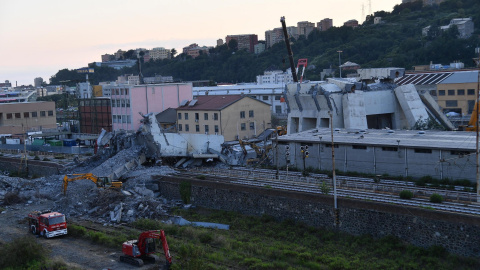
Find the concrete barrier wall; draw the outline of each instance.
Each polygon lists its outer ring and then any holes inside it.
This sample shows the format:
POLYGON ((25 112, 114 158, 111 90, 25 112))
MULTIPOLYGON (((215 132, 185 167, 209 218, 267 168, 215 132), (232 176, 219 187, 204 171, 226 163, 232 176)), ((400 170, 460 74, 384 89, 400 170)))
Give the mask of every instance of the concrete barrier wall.
MULTIPOLYGON (((35 161, 29 160, 28 165, 29 175, 34 175, 34 174, 42 176, 47 176, 59 174, 63 167, 62 165, 56 164, 52 162, 35 161)), ((0 170, 2 171, 17 172, 25 164, 23 163, 21 164, 19 158, 14 158, 0 157, 0 170)))
MULTIPOLYGON (((450 252, 465 256, 480 256, 480 217, 441 212, 425 209, 393 205, 343 198, 338 198, 339 218, 339 230, 355 235, 367 234, 377 237, 392 235, 414 245, 422 247, 429 247, 433 245, 443 246, 450 252)), ((180 199, 179 185, 183 181, 189 181, 192 185, 191 202, 198 206, 215 209, 233 211, 252 216, 270 215, 280 220, 291 219, 313 226, 335 230, 333 204, 333 196, 310 194, 228 184, 219 182, 203 181, 197 179, 165 176, 154 178, 159 182, 160 193, 165 197, 171 199, 180 199)))

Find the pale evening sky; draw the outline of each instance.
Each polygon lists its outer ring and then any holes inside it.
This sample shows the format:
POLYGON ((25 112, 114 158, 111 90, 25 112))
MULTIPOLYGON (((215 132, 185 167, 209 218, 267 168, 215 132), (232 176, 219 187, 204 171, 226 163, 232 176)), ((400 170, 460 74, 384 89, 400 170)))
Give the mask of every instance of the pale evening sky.
MULTIPOLYGON (((332 18, 334 26, 341 26, 346 20, 355 19, 362 23, 362 3, 365 7, 365 15, 369 14, 368 0, 305 0, 301 1, 271 0, 243 0, 239 1, 223 0, 138 0, 134 1, 120 0, 85 0, 81 1, 65 0, 0 0, 0 83, 9 80, 13 85, 32 84, 35 77, 41 77, 48 83, 51 76, 61 69, 74 69, 87 66, 91 62, 100 62, 102 54, 113 53, 119 49, 125 50, 139 48, 151 49, 155 47, 174 48, 179 52, 191 43, 196 43, 202 46, 216 46, 216 39, 225 39, 226 35, 249 34, 257 34, 260 41, 265 39, 265 31, 281 26, 280 17, 285 15, 287 26, 295 26, 300 20, 316 23, 325 18, 332 18)), ((400 4, 402 0, 371 0, 372 13, 379 10, 392 11, 395 5, 400 4)))

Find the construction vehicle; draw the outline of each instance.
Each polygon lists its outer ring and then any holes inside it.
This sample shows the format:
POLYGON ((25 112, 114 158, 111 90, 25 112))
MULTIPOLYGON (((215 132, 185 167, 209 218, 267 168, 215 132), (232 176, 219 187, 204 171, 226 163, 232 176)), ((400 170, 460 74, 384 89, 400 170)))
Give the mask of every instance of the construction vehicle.
POLYGON ((91 173, 86 173, 82 174, 77 174, 65 175, 63 179, 62 189, 63 189, 64 194, 66 194, 68 183, 73 181, 86 179, 91 181, 95 183, 99 188, 121 188, 123 184, 121 181, 113 181, 108 177, 100 177, 96 176, 91 173))
POLYGON ((142 266, 146 263, 155 263, 159 260, 157 256, 153 255, 156 249, 156 239, 160 239, 162 245, 166 260, 165 268, 168 269, 172 263, 172 257, 170 254, 168 245, 165 234, 164 230, 154 230, 142 232, 137 240, 131 240, 127 241, 122 244, 122 251, 124 255, 120 255, 120 261, 123 262, 138 266, 142 266))
POLYGON ((287 126, 277 126, 276 129, 276 133, 277 131, 278 136, 287 135, 287 126))
POLYGON ((53 212, 49 210, 43 212, 39 211, 34 211, 28 214, 29 230, 32 234, 36 235, 40 235, 46 238, 50 238, 53 237, 67 234, 67 225, 65 215, 58 212, 53 212))

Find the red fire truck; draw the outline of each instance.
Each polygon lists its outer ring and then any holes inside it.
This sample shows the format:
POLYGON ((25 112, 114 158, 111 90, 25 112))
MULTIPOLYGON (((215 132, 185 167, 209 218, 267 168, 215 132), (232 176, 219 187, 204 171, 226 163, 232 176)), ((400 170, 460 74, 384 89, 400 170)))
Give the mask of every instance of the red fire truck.
POLYGON ((41 235, 47 238, 63 235, 67 235, 67 225, 65 215, 60 213, 48 210, 46 211, 37 211, 31 212, 28 216, 29 228, 30 232, 36 235, 41 235))

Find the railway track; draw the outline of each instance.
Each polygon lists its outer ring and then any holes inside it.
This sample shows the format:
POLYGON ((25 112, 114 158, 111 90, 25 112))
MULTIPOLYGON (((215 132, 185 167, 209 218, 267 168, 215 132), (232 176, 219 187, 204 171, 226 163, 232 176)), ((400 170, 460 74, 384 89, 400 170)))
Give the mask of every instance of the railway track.
MULTIPOLYGON (((401 205, 425 208, 443 211, 453 212, 476 215, 480 215, 480 205, 470 203, 476 199, 475 193, 454 190, 442 190, 417 187, 412 182, 408 182, 391 180, 382 180, 381 183, 375 183, 373 179, 356 177, 341 176, 337 178, 337 196, 342 197, 401 205), (438 193, 446 199, 443 204, 429 202, 429 196, 434 193, 438 193), (415 195, 414 199, 408 200, 399 198, 399 192, 403 190, 411 190, 415 195)), ((289 190, 299 192, 322 194, 320 184, 325 183, 330 187, 330 194, 333 192, 332 179, 326 175, 318 174, 312 174, 306 178, 302 174, 297 172, 292 173, 283 171, 277 176, 275 170, 259 169, 251 170, 243 168, 237 169, 207 169, 203 168, 180 173, 182 175, 196 177, 199 175, 208 175, 211 180, 214 180, 236 184, 270 188, 274 189, 289 190)))

